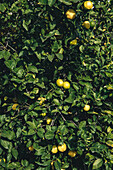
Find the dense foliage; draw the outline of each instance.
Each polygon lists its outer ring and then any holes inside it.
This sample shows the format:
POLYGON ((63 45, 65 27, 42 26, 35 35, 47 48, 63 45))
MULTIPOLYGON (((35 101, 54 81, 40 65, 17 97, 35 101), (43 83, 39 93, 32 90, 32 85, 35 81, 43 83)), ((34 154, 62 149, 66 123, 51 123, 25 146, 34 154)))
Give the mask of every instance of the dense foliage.
POLYGON ((112 170, 113 160, 113 82, 113 10, 112 1, 102 0, 100 1, 96 0, 92 1, 93 5, 93 9, 88 9, 84 8, 84 0, 3 0, 0 4, 0 21, 1 25, 0 30, 0 170, 6 169, 27 170, 35 169, 40 170, 59 170, 63 169, 72 170, 80 170, 101 169, 112 170), (68 82, 65 87, 62 82, 56 83, 59 78, 64 82, 68 82), (69 8, 73 13, 71 19, 69 8))

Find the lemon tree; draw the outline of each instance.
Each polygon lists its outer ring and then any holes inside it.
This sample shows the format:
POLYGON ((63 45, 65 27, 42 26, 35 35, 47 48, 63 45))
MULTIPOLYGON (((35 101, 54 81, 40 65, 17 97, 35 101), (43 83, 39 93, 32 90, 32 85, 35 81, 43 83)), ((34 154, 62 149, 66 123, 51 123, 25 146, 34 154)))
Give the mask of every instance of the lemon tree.
POLYGON ((28 170, 34 169, 39 170, 59 170, 63 169, 72 170, 101 169, 112 170, 113 164, 113 82, 113 9, 112 0, 103 0, 101 1, 95 0, 88 1, 80 0, 11 0, 2 0, 0 3, 0 92, 0 170, 11 169, 19 170, 23 169, 28 170))

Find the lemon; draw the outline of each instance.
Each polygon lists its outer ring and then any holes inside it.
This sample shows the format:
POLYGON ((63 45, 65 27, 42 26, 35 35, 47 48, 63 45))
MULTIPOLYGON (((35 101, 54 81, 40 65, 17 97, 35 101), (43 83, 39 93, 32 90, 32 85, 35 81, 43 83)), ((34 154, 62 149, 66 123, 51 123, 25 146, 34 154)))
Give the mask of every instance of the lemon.
POLYGON ((34 149, 33 146, 30 146, 28 149, 31 151, 35 150, 34 149))
POLYGON ((46 120, 47 124, 50 124, 52 120, 53 119, 49 118, 46 120))
POLYGON ((93 5, 94 4, 90 1, 85 1, 84 4, 84 8, 87 9, 92 9, 93 5))
POLYGON ((84 111, 89 111, 90 109, 90 105, 85 105, 84 107, 84 111))
POLYGON ((77 153, 75 151, 71 151, 71 149, 68 153, 69 156, 74 157, 75 157, 77 153))
POLYGON ((73 9, 69 9, 66 13, 67 18, 72 20, 73 19, 75 18, 76 14, 74 10, 73 9))
POLYGON ((94 27, 95 26, 95 22, 93 21, 91 21, 90 24, 91 27, 94 27))
POLYGON ((56 84, 60 87, 64 86, 63 85, 63 80, 61 79, 57 79, 56 84))
POLYGON ((84 21, 84 23, 82 24, 85 28, 89 29, 90 28, 90 24, 89 21, 84 21))
POLYGON ((53 153, 57 153, 58 151, 58 149, 56 145, 53 145, 51 152, 53 153))
POLYGON ((62 152, 66 151, 67 147, 65 143, 63 143, 63 144, 58 146, 58 150, 61 152, 62 152))
POLYGON ((15 110, 17 109, 18 104, 13 104, 12 109, 15 110))
POLYGON ((67 81, 63 83, 63 87, 66 89, 69 89, 70 87, 70 83, 67 81))

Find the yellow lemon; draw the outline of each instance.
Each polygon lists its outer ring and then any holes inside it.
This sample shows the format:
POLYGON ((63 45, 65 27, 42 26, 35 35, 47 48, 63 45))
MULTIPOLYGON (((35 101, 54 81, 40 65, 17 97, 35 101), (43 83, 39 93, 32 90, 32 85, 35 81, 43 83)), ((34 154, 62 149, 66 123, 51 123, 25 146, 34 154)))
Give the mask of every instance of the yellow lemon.
POLYGON ((90 22, 88 21, 84 21, 84 23, 82 24, 85 28, 89 29, 90 27, 90 22))
POLYGON ((18 104, 13 104, 12 109, 15 110, 17 109, 18 104))
POLYGON ((63 83, 63 87, 66 89, 69 89, 70 87, 70 83, 67 81, 63 83))
POLYGON ((90 109, 90 105, 85 105, 84 107, 84 111, 89 111, 90 109))
POLYGON ((52 120, 53 119, 49 118, 46 120, 47 124, 50 124, 52 120))
POLYGON ((58 151, 58 149, 56 145, 53 145, 51 152, 53 153, 57 153, 58 151))
POLYGON ((67 18, 72 20, 73 19, 75 18, 76 14, 74 10, 73 9, 69 9, 66 13, 67 18))
POLYGON ((33 146, 30 146, 28 149, 31 151, 35 150, 34 149, 33 146))
POLYGON ((43 113, 40 115, 45 116, 46 116, 46 113, 43 113))
POLYGON ((73 151, 69 151, 68 154, 69 156, 74 157, 76 156, 77 152, 73 151))
POLYGON ((94 4, 90 1, 85 1, 84 4, 84 8, 87 9, 92 9, 93 5, 94 4))
POLYGON ((62 152, 66 151, 67 147, 65 143, 63 143, 63 144, 58 146, 58 150, 61 152, 62 152))
POLYGON ((60 87, 64 86, 63 85, 63 80, 61 79, 57 79, 56 84, 60 87))

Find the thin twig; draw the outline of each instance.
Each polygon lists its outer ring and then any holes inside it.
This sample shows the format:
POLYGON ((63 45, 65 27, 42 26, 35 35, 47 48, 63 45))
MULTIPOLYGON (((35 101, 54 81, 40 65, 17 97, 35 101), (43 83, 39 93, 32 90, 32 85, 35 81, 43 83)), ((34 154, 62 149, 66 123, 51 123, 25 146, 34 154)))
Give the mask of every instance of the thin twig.
POLYGON ((66 120, 62 114, 60 113, 62 112, 59 112, 65 122, 66 120))
POLYGON ((78 127, 75 122, 74 122, 71 120, 72 123, 78 128, 78 127))

